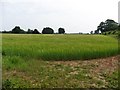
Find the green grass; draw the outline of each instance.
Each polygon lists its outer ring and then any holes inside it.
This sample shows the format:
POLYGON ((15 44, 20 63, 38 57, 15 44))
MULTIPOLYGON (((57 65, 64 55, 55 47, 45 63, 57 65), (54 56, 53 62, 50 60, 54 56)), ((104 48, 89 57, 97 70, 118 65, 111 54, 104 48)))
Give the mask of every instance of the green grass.
MULTIPOLYGON (((4 61, 2 62, 6 62, 9 64, 5 64, 3 63, 3 83, 4 87, 7 86, 15 88, 52 88, 89 88, 102 88, 100 87, 107 88, 117 88, 118 86, 118 82, 117 78, 118 78, 117 70, 111 75, 110 76, 109 72, 103 72, 104 75, 102 75, 103 79, 99 79, 99 76, 97 76, 98 73, 93 74, 92 71, 90 74, 90 68, 91 70, 98 67, 99 66, 92 66, 95 64, 89 64, 84 65, 83 61, 82 62, 83 64, 79 64, 79 62, 78 61, 78 65, 73 65, 62 63, 64 64, 60 63, 56 62, 56 63, 53 61, 43 61, 37 60, 23 61, 23 60, 19 58, 18 63, 19 61, 19 64, 13 63, 11 65, 11 58, 9 61, 4 59, 4 61), (108 82, 108 84, 104 83, 107 82, 108 82), (104 79, 105 81, 105 82, 103 81, 104 79), (94 78, 97 77, 96 79, 94 78)), ((99 64, 101 64, 100 62, 99 64)))
POLYGON ((2 45, 2 56, 3 54, 2 60, 3 84, 4 88, 35 88, 70 88, 96 88, 105 87, 116 88, 118 83, 116 78, 118 78, 116 70, 110 77, 109 72, 106 73, 108 73, 104 78, 108 84, 107 84, 102 80, 94 79, 94 77, 96 77, 91 74, 90 69, 93 69, 98 66, 90 63, 84 64, 84 60, 86 59, 90 59, 97 58, 101 58, 116 55, 118 54, 118 40, 112 37, 101 35, 39 35, 11 34, 3 34, 2 45), (74 65, 68 65, 69 61, 73 61, 69 64, 73 64, 74 65), (60 64, 59 61, 63 61, 60 64), (77 63, 78 65, 74 64, 74 63, 77 63))
POLYGON ((111 37, 100 35, 23 35, 19 35, 3 34, 3 47, 4 56, 16 56, 21 57, 27 59, 34 59, 51 60, 75 60, 91 59, 96 58, 107 57, 112 55, 116 55, 118 52, 118 41, 115 39, 111 37))

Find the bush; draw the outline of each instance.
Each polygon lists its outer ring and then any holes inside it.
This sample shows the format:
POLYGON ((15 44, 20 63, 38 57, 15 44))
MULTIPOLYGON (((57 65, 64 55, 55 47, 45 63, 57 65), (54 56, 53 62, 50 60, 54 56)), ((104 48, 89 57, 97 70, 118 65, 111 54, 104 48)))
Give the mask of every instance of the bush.
POLYGON ((115 34, 117 32, 115 31, 111 34, 115 34))
POLYGON ((39 34, 39 31, 36 29, 34 29, 33 34, 39 34))
POLYGON ((47 27, 42 30, 42 34, 53 34, 54 32, 55 31, 51 28, 47 27))
POLYGON ((108 34, 111 34, 111 32, 108 32, 108 34))
POLYGON ((5 51, 2 51, 2 55, 5 56, 6 55, 5 51))
POLYGON ((14 26, 16 27, 12 29, 11 33, 22 34, 27 33, 25 31, 18 26, 14 26))
POLYGON ((29 29, 28 28, 27 34, 32 34, 33 32, 33 30, 29 29))
POLYGON ((105 31, 104 35, 107 35, 105 31))
POLYGON ((59 28, 58 31, 59 34, 64 34, 65 32, 64 28, 59 28))

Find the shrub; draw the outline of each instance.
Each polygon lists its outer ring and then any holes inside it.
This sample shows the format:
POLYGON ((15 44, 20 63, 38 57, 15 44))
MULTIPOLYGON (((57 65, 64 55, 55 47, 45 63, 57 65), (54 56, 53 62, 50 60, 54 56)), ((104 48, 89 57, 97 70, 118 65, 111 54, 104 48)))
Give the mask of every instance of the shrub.
POLYGON ((115 31, 111 34, 115 34, 117 32, 115 31))
POLYGON ((18 26, 15 26, 14 30, 13 28, 11 32, 12 33, 20 34, 27 33, 25 31, 18 26))
POLYGON ((64 34, 65 32, 64 28, 59 28, 58 31, 59 34, 64 34))
POLYGON ((104 35, 107 35, 105 31, 104 35))
POLYGON ((108 32, 108 34, 111 34, 111 32, 108 32))
POLYGON ((2 51, 2 55, 5 56, 6 55, 5 51, 2 51))
POLYGON ((36 29, 34 29, 33 34, 39 34, 39 31, 36 29))
POLYGON ((42 30, 42 34, 53 34, 54 32, 55 31, 51 28, 47 27, 42 30))

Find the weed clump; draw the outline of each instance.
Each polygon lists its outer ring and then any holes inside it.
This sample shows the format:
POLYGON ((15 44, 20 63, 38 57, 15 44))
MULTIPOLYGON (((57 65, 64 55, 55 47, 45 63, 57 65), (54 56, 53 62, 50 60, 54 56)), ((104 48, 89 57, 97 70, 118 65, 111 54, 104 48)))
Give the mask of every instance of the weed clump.
POLYGON ((3 81, 2 86, 3 89, 7 90, 11 88, 14 88, 14 84, 8 79, 7 79, 3 81))
POLYGON ((5 56, 6 56, 6 55, 5 51, 2 51, 2 55, 5 56))

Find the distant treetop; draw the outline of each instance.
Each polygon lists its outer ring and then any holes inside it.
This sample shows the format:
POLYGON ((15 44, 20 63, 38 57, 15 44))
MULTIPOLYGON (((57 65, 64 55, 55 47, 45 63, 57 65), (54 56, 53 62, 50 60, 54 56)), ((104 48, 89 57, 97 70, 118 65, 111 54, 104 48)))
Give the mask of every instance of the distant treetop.
POLYGON ((110 31, 118 29, 118 23, 113 20, 109 19, 108 18, 105 22, 101 22, 97 28, 96 32, 97 30, 97 32, 101 31, 101 33, 108 31, 110 31))
POLYGON ((65 33, 65 29, 63 28, 59 28, 58 31, 59 34, 64 34, 65 33))
POLYGON ((14 26, 16 27, 12 29, 11 33, 21 34, 26 32, 18 26, 14 26))
POLYGON ((42 34, 54 34, 54 30, 52 28, 48 27, 44 28, 43 27, 42 34))
POLYGON ((33 34, 40 34, 38 30, 36 29, 34 29, 33 34))

